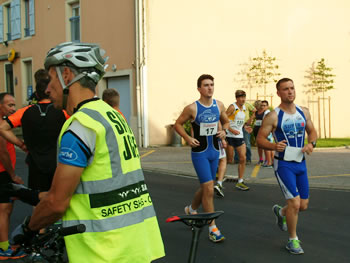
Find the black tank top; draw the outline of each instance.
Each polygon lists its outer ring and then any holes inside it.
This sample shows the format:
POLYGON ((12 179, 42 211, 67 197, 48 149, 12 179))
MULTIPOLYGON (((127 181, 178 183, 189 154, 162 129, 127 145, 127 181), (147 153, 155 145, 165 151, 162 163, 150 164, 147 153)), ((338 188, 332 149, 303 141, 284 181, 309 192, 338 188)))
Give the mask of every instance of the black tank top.
POLYGON ((21 120, 23 133, 23 138, 29 153, 27 157, 28 163, 33 162, 44 172, 48 172, 53 170, 56 168, 57 144, 57 140, 61 129, 66 119, 62 110, 58 110, 53 107, 52 103, 39 103, 28 108, 24 113, 21 120))

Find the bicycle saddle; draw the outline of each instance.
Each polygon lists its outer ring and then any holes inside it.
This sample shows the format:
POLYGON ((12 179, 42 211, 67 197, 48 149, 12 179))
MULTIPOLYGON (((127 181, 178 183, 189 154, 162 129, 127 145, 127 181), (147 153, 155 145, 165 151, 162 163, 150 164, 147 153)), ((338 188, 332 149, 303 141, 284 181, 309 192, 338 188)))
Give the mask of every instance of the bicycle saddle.
POLYGON ((196 214, 184 215, 173 216, 166 219, 166 223, 180 221, 189 226, 192 226, 200 228, 211 223, 212 221, 220 216, 225 212, 223 211, 215 211, 217 212, 207 213, 200 213, 196 214))

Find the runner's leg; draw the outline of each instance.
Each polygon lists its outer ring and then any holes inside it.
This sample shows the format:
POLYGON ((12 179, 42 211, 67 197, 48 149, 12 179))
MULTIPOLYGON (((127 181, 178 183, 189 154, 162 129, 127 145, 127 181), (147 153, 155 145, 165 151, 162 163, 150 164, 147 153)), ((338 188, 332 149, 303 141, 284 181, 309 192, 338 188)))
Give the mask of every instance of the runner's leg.
POLYGON ((13 204, 11 203, 0 203, 0 242, 3 242, 8 241, 8 236, 10 220, 10 216, 12 212, 13 208, 13 204))
POLYGON ((239 156, 238 173, 239 179, 243 179, 244 174, 246 165, 246 146, 247 145, 243 144, 240 146, 234 148, 238 150, 237 151, 239 156))
POLYGON ((226 149, 227 163, 232 164, 233 162, 233 158, 234 150, 232 146, 231 145, 227 145, 226 149))

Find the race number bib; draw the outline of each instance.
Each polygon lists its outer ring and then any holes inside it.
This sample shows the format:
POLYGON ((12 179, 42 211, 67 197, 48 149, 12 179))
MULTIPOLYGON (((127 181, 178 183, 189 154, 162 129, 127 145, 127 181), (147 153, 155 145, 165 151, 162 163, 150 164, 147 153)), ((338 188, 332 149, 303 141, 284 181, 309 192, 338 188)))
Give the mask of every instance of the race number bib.
POLYGON ((284 159, 286 161, 290 161, 301 162, 303 159, 304 155, 301 150, 303 150, 302 149, 298 147, 294 147, 288 146, 285 148, 284 159))
POLYGON ((200 136, 209 136, 216 135, 218 128, 218 122, 213 122, 215 123, 200 123, 200 136))
POLYGON ((255 122, 255 126, 261 126, 262 122, 262 120, 256 120, 255 122))

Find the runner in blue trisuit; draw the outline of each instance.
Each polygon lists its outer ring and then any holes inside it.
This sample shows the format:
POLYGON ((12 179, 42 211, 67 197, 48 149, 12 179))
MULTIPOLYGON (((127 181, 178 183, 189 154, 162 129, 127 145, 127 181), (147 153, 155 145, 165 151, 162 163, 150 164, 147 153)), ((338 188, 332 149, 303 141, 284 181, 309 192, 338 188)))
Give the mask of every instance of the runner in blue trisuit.
POLYGON ((300 244, 296 231, 299 211, 306 211, 309 201, 309 189, 306 165, 304 153, 311 154, 316 146, 317 133, 311 120, 310 114, 308 109, 294 104, 295 96, 295 90, 293 81, 288 78, 283 78, 277 82, 276 86, 278 95, 281 99, 281 104, 264 118, 263 122, 257 137, 257 143, 259 147, 269 150, 276 151, 274 159, 274 167, 276 178, 287 201, 287 205, 282 208, 278 205, 273 205, 273 211, 276 217, 278 226, 284 231, 288 231, 289 235, 289 239, 286 248, 291 254, 303 254, 304 252, 300 244), (267 138, 272 131, 276 143, 269 142, 267 138), (304 145, 305 131, 308 133, 308 144, 304 145))
MULTIPOLYGON (((225 139, 226 133, 224 129, 228 128, 229 121, 226 115, 223 103, 217 100, 213 99, 214 85, 214 78, 210 75, 205 75, 200 76, 197 82, 197 89, 200 94, 200 99, 185 107, 175 124, 175 129, 185 140, 192 148, 191 156, 193 164, 200 182, 200 187, 197 191, 192 201, 191 205, 185 207, 185 214, 195 214, 201 203, 205 212, 214 212, 213 196, 214 192, 214 182, 219 160, 219 149, 218 142, 225 139), (193 131, 193 137, 187 134, 183 126, 189 119, 192 123, 193 131), (219 121, 222 125, 222 130, 219 129, 219 121)), ((209 227, 209 239, 214 242, 224 241, 224 237, 216 226, 214 220, 209 227)))

